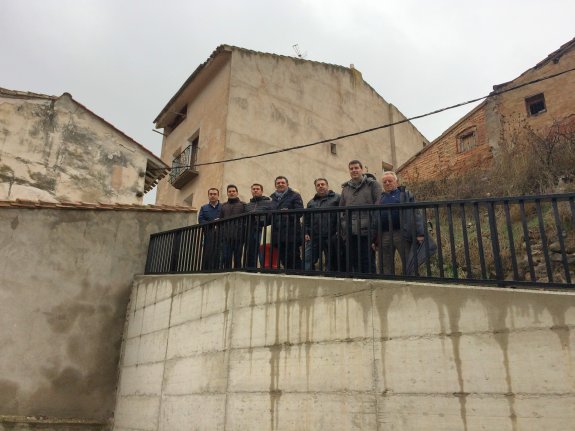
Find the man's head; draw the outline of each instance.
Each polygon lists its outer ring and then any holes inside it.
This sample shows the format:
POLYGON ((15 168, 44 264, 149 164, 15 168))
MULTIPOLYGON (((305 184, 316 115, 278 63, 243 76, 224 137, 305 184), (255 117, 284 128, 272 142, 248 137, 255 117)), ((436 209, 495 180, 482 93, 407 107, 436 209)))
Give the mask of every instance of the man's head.
POLYGON ((351 160, 348 165, 350 176, 352 181, 361 181, 363 174, 363 167, 362 163, 358 160, 351 160))
POLYGON ((211 188, 209 189, 208 190, 208 199, 211 204, 214 204, 218 202, 219 198, 219 190, 216 188, 211 188))
POLYGON ((382 176, 381 180, 382 182, 384 192, 388 193, 393 191, 397 189, 399 185, 399 182, 396 173, 392 171, 386 171, 382 176))
POLYGON ((288 188, 289 184, 288 179, 284 176, 277 176, 275 180, 275 187, 277 192, 281 193, 285 192, 288 188))
POLYGON ((250 189, 251 191, 252 197, 261 197, 263 194, 263 187, 261 184, 255 183, 253 184, 252 184, 250 189))
POLYGON ((327 195, 329 191, 329 187, 327 179, 323 178, 319 178, 314 181, 314 184, 317 194, 322 197, 327 195))
POLYGON ((238 198, 238 190, 236 186, 232 184, 231 184, 227 186, 227 193, 228 199, 238 198))

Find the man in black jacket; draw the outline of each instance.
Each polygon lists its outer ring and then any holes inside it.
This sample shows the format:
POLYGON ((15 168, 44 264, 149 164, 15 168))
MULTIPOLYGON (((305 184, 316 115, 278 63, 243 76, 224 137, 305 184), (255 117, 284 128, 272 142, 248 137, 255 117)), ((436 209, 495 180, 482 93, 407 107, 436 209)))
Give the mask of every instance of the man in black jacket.
MULTIPOLYGON (((272 238, 273 246, 278 248, 279 261, 285 269, 302 269, 302 263, 299 249, 302 243, 302 233, 300 221, 301 215, 293 214, 275 214, 272 218, 272 238)), ((287 178, 283 176, 278 176, 275 180, 276 191, 271 195, 272 205, 271 209, 278 210, 303 209, 303 202, 300 194, 290 188, 287 178)))
POLYGON ((252 197, 246 205, 246 212, 255 214, 250 221, 251 224, 247 249, 246 264, 247 268, 256 268, 257 259, 259 256, 260 265, 263 265, 263 254, 259 251, 262 229, 267 224, 266 220, 267 216, 265 212, 271 209, 273 205, 271 199, 263 194, 263 185, 254 182, 251 187, 251 191, 252 197))
MULTIPOLYGON (((232 259, 233 264, 236 269, 241 267, 241 260, 244 237, 245 237, 245 220, 238 219, 238 220, 228 222, 222 225, 223 253, 223 267, 226 269, 232 269, 232 259)), ((220 218, 224 219, 239 215, 246 212, 245 203, 241 201, 238 196, 238 188, 231 183, 227 188, 228 201, 222 204, 220 212, 220 218)))
MULTIPOLYGON (((337 212, 317 212, 319 213, 306 214, 305 223, 305 270, 312 270, 317 262, 323 257, 325 258, 325 267, 320 262, 320 269, 333 270, 337 271, 338 265, 338 260, 337 233, 339 224, 337 212)), ((340 195, 329 189, 329 185, 327 179, 323 178, 318 178, 314 182, 316 193, 314 197, 308 202, 307 208, 318 208, 339 207, 340 195)))

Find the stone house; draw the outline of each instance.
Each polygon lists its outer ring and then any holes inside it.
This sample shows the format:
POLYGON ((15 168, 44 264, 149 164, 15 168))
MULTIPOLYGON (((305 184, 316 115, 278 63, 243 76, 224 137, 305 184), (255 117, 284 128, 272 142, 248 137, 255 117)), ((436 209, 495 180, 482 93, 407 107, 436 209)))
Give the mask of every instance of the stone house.
POLYGON ((168 166, 148 150, 65 93, 59 97, 0 88, 0 199, 10 200, 23 199, 50 201, 75 201, 132 204, 142 204, 143 194, 151 189, 168 171, 168 166))
POLYGON ((456 177, 467 171, 489 167, 492 159, 502 143, 510 143, 517 138, 517 134, 527 129, 546 134, 553 126, 570 122, 575 112, 575 72, 560 73, 575 68, 575 39, 573 39, 513 80, 493 87, 493 91, 489 97, 450 127, 440 136, 404 163, 398 170, 403 180, 407 182, 425 181, 442 178, 456 177), (518 87, 529 82, 556 74, 560 75, 531 84, 518 87))
POLYGON ((352 159, 362 160, 370 172, 379 175, 383 166, 397 166, 405 161, 428 141, 410 122, 345 139, 272 155, 219 164, 203 165, 210 162, 252 155, 320 141, 405 119, 404 115, 366 83, 357 69, 249 50, 221 44, 192 74, 166 105, 154 121, 156 128, 164 130, 162 160, 172 161, 172 170, 169 179, 158 184, 157 203, 172 205, 184 204, 198 206, 206 201, 208 187, 222 188, 231 183, 236 184, 243 199, 250 199, 249 188, 254 181, 263 184, 265 195, 273 191, 273 180, 278 175, 285 175, 290 181, 290 185, 302 192, 305 201, 314 194, 313 180, 319 177, 326 177, 335 191, 339 190, 340 184, 348 179, 347 164, 352 159))

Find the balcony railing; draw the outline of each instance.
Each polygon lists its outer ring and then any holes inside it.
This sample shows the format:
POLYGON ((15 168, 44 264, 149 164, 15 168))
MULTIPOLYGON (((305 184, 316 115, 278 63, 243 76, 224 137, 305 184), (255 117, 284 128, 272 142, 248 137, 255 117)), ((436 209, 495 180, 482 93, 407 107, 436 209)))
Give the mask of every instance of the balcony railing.
POLYGON ((500 285, 574 288, 575 274, 575 193, 556 195, 427 202, 403 204, 260 212, 246 214, 232 218, 151 235, 145 274, 218 272, 227 271, 252 271, 347 277, 380 278, 500 285), (389 244, 393 241, 399 250, 392 255, 389 244))
POLYGON ((180 189, 194 177, 198 175, 198 173, 195 167, 198 149, 197 145, 189 145, 186 149, 175 158, 172 163, 172 168, 170 172, 169 181, 175 188, 180 189))

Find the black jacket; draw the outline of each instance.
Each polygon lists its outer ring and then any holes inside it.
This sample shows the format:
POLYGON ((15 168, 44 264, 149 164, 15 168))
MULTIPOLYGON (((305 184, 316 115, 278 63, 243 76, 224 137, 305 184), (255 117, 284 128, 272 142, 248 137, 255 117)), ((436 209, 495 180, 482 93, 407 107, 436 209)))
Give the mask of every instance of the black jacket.
MULTIPOLYGON (((221 234, 223 239, 228 240, 241 240, 245 235, 244 231, 245 229, 246 221, 242 219, 232 220, 221 225, 222 232, 221 234)), ((230 218, 242 214, 246 212, 245 203, 238 198, 230 199, 221 205, 220 217, 222 219, 230 218)))
POLYGON ((267 211, 272 209, 273 205, 272 201, 269 197, 265 196, 261 196, 259 197, 255 197, 251 198, 249 202, 246 205, 246 212, 263 211, 267 211))
MULTIPOLYGON (((324 212, 322 213, 306 214, 305 221, 305 233, 313 237, 318 236, 324 237, 332 236, 337 232, 339 225, 337 212, 324 212)), ((322 197, 317 194, 307 203, 307 208, 316 208, 339 207, 340 195, 329 189, 328 195, 322 197)))
MULTIPOLYGON (((275 214, 272 218, 272 237, 274 242, 293 242, 302 243, 302 230, 300 220, 301 215, 291 214, 281 214, 275 214)), ((303 209, 303 202, 300 194, 289 188, 280 200, 276 193, 271 194, 272 205, 270 209, 274 210, 291 209, 303 209)))

